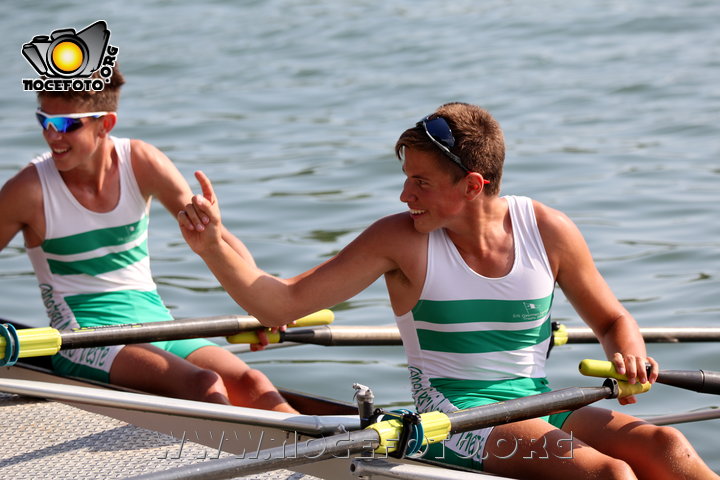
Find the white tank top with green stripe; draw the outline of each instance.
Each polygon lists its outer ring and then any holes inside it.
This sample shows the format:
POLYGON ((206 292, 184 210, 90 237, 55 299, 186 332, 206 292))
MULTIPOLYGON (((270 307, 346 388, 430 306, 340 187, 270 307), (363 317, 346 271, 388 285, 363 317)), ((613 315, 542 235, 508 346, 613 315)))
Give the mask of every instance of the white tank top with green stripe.
POLYGON ((428 257, 426 277, 420 300, 410 312, 396 318, 403 339, 417 403, 423 390, 431 388, 433 379, 450 379, 478 381, 492 381, 522 377, 540 378, 546 376, 544 367, 551 334, 550 312, 555 282, 537 225, 531 199, 526 197, 506 196, 512 225, 515 248, 515 260, 510 272, 505 277, 489 278, 478 274, 467 265, 443 228, 430 233, 428 243, 428 257))
POLYGON ((42 185, 46 231, 45 240, 40 246, 27 250, 37 277, 43 301, 52 327, 61 329, 100 325, 172 319, 157 293, 151 274, 147 247, 149 199, 143 198, 132 170, 130 140, 111 137, 117 154, 120 180, 120 198, 115 208, 110 212, 100 213, 89 210, 80 204, 67 187, 54 164, 51 154, 47 153, 33 160, 42 185))

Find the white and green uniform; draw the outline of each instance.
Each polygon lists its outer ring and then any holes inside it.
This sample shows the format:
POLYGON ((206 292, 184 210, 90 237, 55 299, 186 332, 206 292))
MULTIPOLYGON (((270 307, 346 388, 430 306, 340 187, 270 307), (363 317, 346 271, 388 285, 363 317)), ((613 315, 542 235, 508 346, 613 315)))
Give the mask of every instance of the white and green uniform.
MULTIPOLYGON (((555 281, 537 225, 531 198, 507 196, 515 248, 514 263, 509 273, 501 278, 484 277, 471 269, 465 262, 443 228, 429 234, 426 278, 419 301, 411 311, 396 318, 407 356, 413 397, 419 412, 438 410, 448 412, 508 399, 548 391, 544 365, 551 338, 550 308, 552 303, 555 281)), ((441 449, 436 448, 428 454, 441 454, 446 461, 476 468, 481 467, 485 443, 490 432, 490 428, 452 436, 441 449)))
MULTIPOLYGON (((89 210, 80 204, 65 184, 49 152, 33 160, 42 185, 45 226, 45 241, 39 246, 28 250, 51 326, 60 330, 83 327, 168 320, 172 317, 159 296, 151 275, 147 243, 150 200, 143 197, 137 184, 131 163, 130 140, 111 137, 117 154, 120 183, 120 199, 112 211, 100 213, 89 210)), ((114 358, 123 345, 62 351, 53 357, 53 366, 61 373, 106 381, 114 358)), ((175 352, 186 357, 190 352, 182 348, 175 352)), ((212 343, 202 340, 193 350, 212 343)), ((160 347, 172 351, 168 342, 161 342, 160 347)))

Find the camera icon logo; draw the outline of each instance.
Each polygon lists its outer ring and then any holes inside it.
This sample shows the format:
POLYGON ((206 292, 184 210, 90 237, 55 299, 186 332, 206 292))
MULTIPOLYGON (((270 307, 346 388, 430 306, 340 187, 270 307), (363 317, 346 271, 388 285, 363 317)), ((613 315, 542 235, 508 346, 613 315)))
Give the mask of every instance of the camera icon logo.
POLYGON ((25 91, 56 90, 102 90, 112 75, 119 48, 109 45, 110 32, 105 21, 100 20, 77 32, 72 28, 56 29, 49 35, 37 35, 29 42, 22 45, 21 53, 41 77, 40 79, 23 79, 23 86, 25 91))
POLYGON ((88 77, 100 68, 104 52, 109 41, 110 33, 104 21, 99 21, 78 32, 71 28, 67 29, 59 29, 52 32, 50 36, 43 35, 35 36, 32 41, 23 45, 22 54, 39 74, 50 77, 78 77, 82 78, 88 77))

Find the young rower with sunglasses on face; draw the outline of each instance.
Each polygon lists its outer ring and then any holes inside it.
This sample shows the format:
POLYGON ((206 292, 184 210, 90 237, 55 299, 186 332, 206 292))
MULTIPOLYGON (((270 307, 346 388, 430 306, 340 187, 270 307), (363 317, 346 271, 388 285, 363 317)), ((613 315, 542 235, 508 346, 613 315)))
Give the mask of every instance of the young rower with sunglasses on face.
MULTIPOLYGON (((151 275, 147 246, 148 224, 151 197, 155 197, 174 215, 190 201, 192 193, 188 184, 170 160, 154 146, 139 140, 114 137, 111 133, 118 119, 117 111, 120 89, 125 80, 116 67, 110 81, 100 92, 39 92, 39 107, 35 113, 50 151, 35 159, 7 182, 0 191, 0 251, 21 231, 38 281, 52 327, 62 330, 73 328, 172 320, 158 293, 151 275)), ((108 346, 63 351, 52 357, 53 368, 60 374, 88 378, 167 396, 288 412, 295 412, 263 373, 250 368, 239 358, 205 338, 144 344, 108 346)), ((249 265, 253 260, 242 242, 224 230, 221 237, 249 265)))
MULTIPOLYGON (((658 364, 647 355, 636 321, 614 296, 597 269, 580 231, 565 214, 523 196, 499 196, 505 148, 502 130, 490 114, 478 106, 450 102, 402 133, 395 148, 406 178, 400 198, 409 211, 379 219, 331 259, 291 279, 270 276, 242 257, 224 239, 219 207, 209 179, 201 172, 195 173, 203 191, 177 216, 184 236, 191 248, 202 257, 229 294, 264 324, 270 327, 346 300, 384 276, 408 359, 414 400, 418 411, 451 411, 549 391, 544 365, 551 338, 550 309, 556 282, 585 321, 592 327, 617 370, 626 374, 631 382, 656 381, 658 364), (653 366, 649 376, 645 371, 646 362, 653 366)), ((680 432, 670 427, 658 427, 628 415, 594 407, 584 407, 577 410, 459 434, 430 447, 424 458, 519 478, 650 478, 655 479, 716 478, 680 432)), ((627 396, 621 403, 635 403, 635 399, 627 396)))

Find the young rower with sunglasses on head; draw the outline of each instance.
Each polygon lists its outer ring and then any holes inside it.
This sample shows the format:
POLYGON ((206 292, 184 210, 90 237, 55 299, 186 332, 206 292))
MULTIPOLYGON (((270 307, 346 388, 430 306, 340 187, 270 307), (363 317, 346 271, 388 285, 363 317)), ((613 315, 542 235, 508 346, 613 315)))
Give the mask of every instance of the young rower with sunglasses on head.
MULTIPOLYGON (((273 278, 237 253, 224 239, 218 203, 208 177, 197 171, 202 190, 178 217, 184 237, 193 250, 200 255, 231 296, 268 327, 345 301, 384 276, 408 359, 414 400, 418 411, 451 411, 549 391, 544 365, 551 338, 550 309, 556 282, 597 336, 618 371, 626 374, 631 382, 654 382, 659 366, 646 352, 636 321, 619 302, 597 270, 582 234, 565 214, 523 196, 499 196, 505 148, 502 130, 489 113, 477 106, 451 102, 401 134, 395 148, 406 178, 400 198, 410 210, 377 220, 333 258, 291 279, 273 278), (645 370, 646 362, 653 366, 649 376, 645 370)), ((670 427, 658 427, 628 415, 594 407, 584 407, 577 410, 456 435, 429 448, 425 458, 520 478, 650 478, 655 479, 716 478, 680 432, 670 427)), ((627 396, 621 403, 635 403, 635 399, 627 396)))
MULTIPOLYGON (((113 137, 111 133, 116 124, 120 89, 125 80, 116 67, 110 81, 100 92, 39 92, 36 116, 50 151, 35 159, 7 182, 0 191, 0 251, 21 231, 33 265, 52 327, 62 330, 71 328, 173 320, 158 294, 150 270, 147 243, 148 219, 151 197, 155 197, 174 215, 190 201, 192 193, 188 184, 170 160, 154 146, 139 140, 113 137)), ((252 369, 237 357, 214 343, 204 339, 189 339, 146 344, 107 346, 63 351, 52 357, 53 366, 59 374, 88 378, 167 396, 289 412, 295 412, 262 372, 252 369)), ((222 238, 247 264, 253 264, 253 259, 241 241, 223 229, 222 238)))

